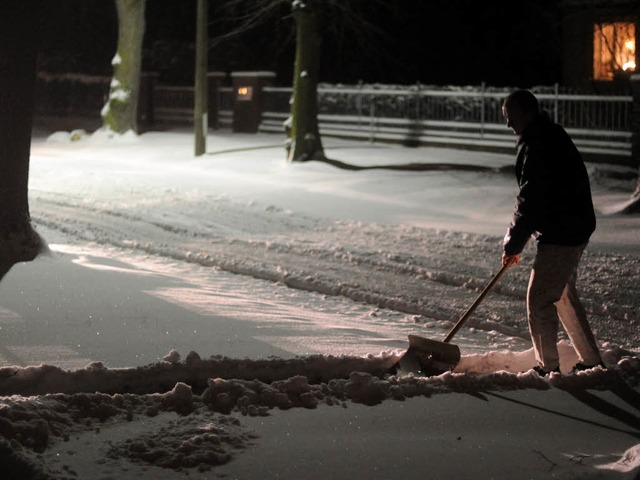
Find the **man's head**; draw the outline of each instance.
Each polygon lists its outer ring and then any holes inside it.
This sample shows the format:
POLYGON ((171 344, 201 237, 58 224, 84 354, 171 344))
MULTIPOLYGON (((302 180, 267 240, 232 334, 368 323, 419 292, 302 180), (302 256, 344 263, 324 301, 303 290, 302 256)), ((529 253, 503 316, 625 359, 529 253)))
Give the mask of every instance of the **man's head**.
POLYGON ((529 90, 516 90, 506 97, 503 104, 502 111, 504 117, 507 121, 507 126, 513 130, 516 135, 520 135, 524 129, 528 126, 539 110, 538 100, 529 90))

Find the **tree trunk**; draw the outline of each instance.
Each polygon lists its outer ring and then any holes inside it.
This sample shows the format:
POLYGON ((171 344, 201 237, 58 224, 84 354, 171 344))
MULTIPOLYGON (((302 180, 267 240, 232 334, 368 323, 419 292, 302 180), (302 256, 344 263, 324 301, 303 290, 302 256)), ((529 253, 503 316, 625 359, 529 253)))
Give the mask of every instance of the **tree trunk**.
POLYGON ((110 87, 109 98, 102 112, 103 122, 104 127, 121 134, 131 130, 138 131, 137 118, 137 106, 141 72, 143 39, 145 27, 145 8, 146 0, 116 0, 116 4, 118 16, 118 33, 117 52, 112 62, 114 69, 114 75, 110 87))
POLYGON ((288 161, 325 160, 318 124, 318 113, 317 90, 321 49, 320 21, 321 15, 321 7, 316 0, 309 0, 304 2, 294 1, 292 7, 293 14, 296 25, 296 55, 294 68, 293 91, 293 99, 291 109, 291 122, 289 136, 289 146, 288 161))
POLYGON ((28 182, 30 149, 36 75, 36 64, 38 48, 38 24, 37 13, 40 9, 39 0, 11 0, 3 2, 3 11, 0 17, 0 196, 0 280, 18 262, 32 260, 47 247, 31 225, 28 201, 28 182))

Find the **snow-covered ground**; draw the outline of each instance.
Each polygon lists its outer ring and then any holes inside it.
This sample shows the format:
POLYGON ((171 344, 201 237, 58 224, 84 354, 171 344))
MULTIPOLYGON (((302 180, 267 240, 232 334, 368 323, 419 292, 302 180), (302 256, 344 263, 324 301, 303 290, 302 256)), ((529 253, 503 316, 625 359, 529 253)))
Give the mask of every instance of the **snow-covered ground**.
MULTIPOLYGON (((419 170, 345 170, 323 163, 286 164, 280 135, 210 134, 207 155, 194 159, 191 134, 172 131, 110 138, 101 132, 72 142, 66 132, 35 138, 32 147, 30 199, 33 220, 50 245, 52 254, 14 268, 0 284, 0 417, 0 456, 19 478, 523 478, 636 478, 640 473, 640 375, 637 283, 640 279, 640 218, 611 214, 628 199, 634 180, 619 180, 621 169, 589 165, 599 225, 583 262, 579 287, 610 369, 541 379, 529 369, 534 364, 524 317, 524 298, 532 251, 527 250, 524 263, 510 271, 454 339, 464 357, 454 372, 431 378, 386 375, 406 347, 408 333, 440 339, 499 268, 501 238, 510 216, 515 190, 509 155, 427 148, 416 149, 325 139, 326 152, 334 160, 362 167, 420 164, 419 170)), ((576 361, 568 342, 561 338, 561 369, 566 373, 576 361)))

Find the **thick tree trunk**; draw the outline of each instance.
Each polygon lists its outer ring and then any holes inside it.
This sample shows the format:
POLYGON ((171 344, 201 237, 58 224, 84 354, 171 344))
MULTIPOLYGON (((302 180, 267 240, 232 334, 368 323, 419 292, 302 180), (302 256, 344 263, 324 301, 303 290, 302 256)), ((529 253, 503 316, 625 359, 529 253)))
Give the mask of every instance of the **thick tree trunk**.
POLYGON ((293 99, 291 109, 291 128, 289 134, 290 143, 289 148, 288 161, 321 160, 325 159, 318 123, 317 87, 319 79, 319 69, 321 49, 321 39, 320 28, 321 8, 315 0, 293 3, 293 13, 296 25, 296 53, 293 84, 293 99))
POLYGON ((8 0, 4 3, 0 19, 0 279, 18 262, 32 260, 47 247, 31 225, 28 201, 28 182, 30 149, 36 75, 36 63, 38 47, 38 28, 37 13, 40 9, 39 0, 8 0))
POLYGON ((113 60, 114 74, 110 88, 109 98, 102 112, 104 126, 117 133, 124 133, 130 130, 138 131, 137 118, 137 106, 141 72, 143 39, 145 27, 145 10, 146 0, 115 0, 118 14, 118 34, 117 51, 113 60))

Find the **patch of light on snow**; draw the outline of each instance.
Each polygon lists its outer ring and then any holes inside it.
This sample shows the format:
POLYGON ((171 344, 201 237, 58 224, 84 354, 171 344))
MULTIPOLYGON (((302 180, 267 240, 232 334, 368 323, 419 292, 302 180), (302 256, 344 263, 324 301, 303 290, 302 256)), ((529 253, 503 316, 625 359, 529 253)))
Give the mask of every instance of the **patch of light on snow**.
MULTIPOLYGON (((640 470, 640 444, 637 444, 626 451, 618 461, 607 464, 597 465, 596 468, 603 470, 613 471, 623 473, 627 473, 640 470)), ((634 478, 638 478, 635 475, 634 478)))
MULTIPOLYGON (((514 373, 530 370, 536 363, 533 348, 522 351, 496 351, 480 354, 472 354, 463 356, 455 371, 461 373, 484 373, 503 370, 514 373)), ((572 346, 565 341, 559 341, 558 347, 561 363, 561 371, 568 373, 578 360, 577 356, 572 346)))
POLYGON ((53 365, 57 365, 61 368, 70 369, 82 368, 91 362, 91 359, 80 355, 76 349, 64 345, 48 344, 30 344, 28 345, 7 345, 3 347, 4 353, 0 353, 0 364, 9 365, 18 358, 23 363, 27 365, 38 365, 42 364, 53 365))

